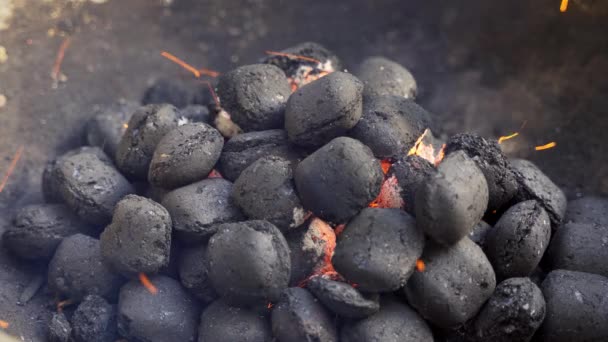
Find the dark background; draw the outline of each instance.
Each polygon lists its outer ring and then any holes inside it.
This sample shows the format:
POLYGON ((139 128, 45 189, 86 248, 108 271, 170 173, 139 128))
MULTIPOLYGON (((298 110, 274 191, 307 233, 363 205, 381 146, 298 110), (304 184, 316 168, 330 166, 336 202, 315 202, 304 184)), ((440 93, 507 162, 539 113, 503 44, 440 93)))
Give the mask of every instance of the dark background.
MULTIPOLYGON (((24 154, 7 187, 0 195, 0 235, 14 208, 29 203, 41 201, 39 180, 44 161, 82 143, 82 129, 96 104, 110 103, 120 99, 139 100, 146 87, 159 77, 186 78, 192 77, 160 56, 160 50, 169 51, 197 66, 226 71, 237 65, 255 62, 268 50, 278 50, 303 41, 317 41, 337 53, 350 70, 367 55, 384 55, 408 67, 417 78, 420 90, 419 103, 433 112, 444 136, 463 131, 477 132, 491 138, 518 131, 523 122, 527 122, 519 137, 503 145, 509 156, 533 159, 572 198, 583 195, 608 193, 608 166, 605 141, 608 134, 608 1, 571 0, 567 13, 559 13, 560 0, 504 1, 473 0, 449 1, 364 0, 344 1, 309 0, 305 1, 174 0, 172 4, 149 0, 110 0, 103 4, 72 0, 35 1, 14 0, 14 14, 7 29, 0 32, 0 44, 6 48, 9 60, 0 64, 0 91, 8 100, 0 110, 0 173, 4 173, 18 147, 25 146, 24 154), (67 35, 72 38, 61 69, 68 79, 54 88, 50 74, 58 48, 67 35), (538 152, 533 147, 556 140, 557 148, 538 152)), ((36 266, 19 263, 0 249, 0 319, 11 322, 10 332, 29 340, 39 340, 49 313, 44 309, 53 300, 42 292, 24 307, 16 305, 17 298, 34 275, 42 272, 36 266)))

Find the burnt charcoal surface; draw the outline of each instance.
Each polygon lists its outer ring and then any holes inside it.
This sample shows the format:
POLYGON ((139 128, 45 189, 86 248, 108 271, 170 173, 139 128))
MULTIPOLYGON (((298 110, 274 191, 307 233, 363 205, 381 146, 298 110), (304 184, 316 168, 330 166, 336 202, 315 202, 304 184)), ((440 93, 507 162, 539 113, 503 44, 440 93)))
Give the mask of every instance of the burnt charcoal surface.
POLYGON ((1 237, 5 246, 18 256, 25 259, 48 259, 52 257, 57 247, 63 238, 86 230, 84 225, 81 220, 74 215, 67 206, 60 204, 41 204, 25 206, 19 210, 12 223, 1 237))
POLYGON ((71 325, 64 313, 53 313, 51 320, 48 327, 47 337, 49 342, 68 342, 70 338, 72 329, 71 325))
POLYGON ((99 295, 109 299, 115 298, 117 292, 123 281, 122 277, 112 271, 102 261, 100 246, 99 240, 80 234, 76 234, 64 239, 57 249, 54 256, 49 265, 48 274, 48 282, 50 289, 70 299, 77 300, 91 294, 99 295))
POLYGON ((384 57, 374 56, 366 59, 360 64, 355 74, 364 84, 364 96, 366 99, 378 96, 392 95, 410 99, 416 98, 417 90, 417 86, 416 81, 410 71, 397 63, 384 57))
POLYGON ((608 277, 608 226, 589 223, 566 223, 557 230, 549 246, 547 253, 547 259, 553 269, 562 269, 592 273, 608 277))
POLYGON ((200 309, 198 304, 194 298, 188 294, 178 282, 171 278, 163 276, 150 277, 151 282, 159 291, 153 296, 139 281, 134 280, 121 287, 118 305, 118 330, 120 335, 130 341, 162 342, 175 341, 194 342, 196 338, 200 309))
POLYGON ((291 264, 291 269, 290 286, 296 286, 318 269, 325 266, 325 262, 331 258, 329 254, 333 253, 333 249, 328 248, 330 243, 327 238, 333 237, 335 242, 335 234, 332 227, 323 221, 317 218, 313 218, 307 220, 303 225, 286 233, 285 237, 290 248, 291 264))
POLYGON ((152 158, 148 174, 148 179, 151 184, 166 189, 172 189, 190 184, 205 178, 214 167, 220 156, 224 142, 223 137, 216 129, 204 123, 192 123, 183 125, 172 130, 163 137, 157 145, 152 158))
POLYGON ((209 241, 207 254, 209 276, 215 289, 232 305, 244 306, 249 305, 265 305, 268 301, 277 300, 282 290, 286 288, 289 282, 291 266, 287 242, 278 228, 266 221, 259 221, 255 220, 236 223, 228 223, 220 225, 217 232, 209 241))
POLYGON ((327 309, 342 317, 356 319, 361 319, 369 316, 377 312, 380 308, 379 295, 374 295, 364 296, 359 291, 349 284, 328 279, 320 276, 315 276, 307 284, 308 289, 316 296, 327 309))
POLYGON ((300 162, 295 171, 295 180, 297 189, 305 208, 310 210, 316 215, 333 223, 343 223, 356 214, 370 203, 379 193, 384 176, 379 161, 375 159, 370 149, 357 140, 346 137, 341 137, 333 140, 300 162))
POLYGON ((211 124, 211 118, 209 108, 203 105, 190 105, 186 107, 179 110, 179 114, 180 118, 185 118, 192 122, 199 122, 204 123, 211 124))
POLYGON ((413 215, 415 214, 415 195, 419 185, 433 174, 437 172, 435 168, 429 161, 419 156, 415 155, 408 156, 402 155, 391 166, 388 173, 389 177, 394 176, 396 177, 400 190, 400 194, 404 202, 404 210, 413 215))
POLYGON ((543 322, 545 315, 545 301, 541 290, 528 278, 510 278, 498 284, 493 294, 477 316, 472 324, 475 341, 518 342, 528 342, 543 322))
POLYGON ((334 70, 342 70, 342 64, 338 57, 332 52, 327 49, 323 46, 315 42, 305 42, 280 51, 282 53, 306 57, 314 59, 317 61, 307 60, 287 56, 275 55, 270 55, 263 59, 263 63, 272 64, 282 69, 288 77, 294 77, 302 66, 316 67, 319 61, 322 64, 326 64, 334 70))
POLYGON ((207 249, 205 245, 192 246, 194 247, 183 248, 180 253, 178 264, 179 277, 182 285, 201 301, 204 303, 208 303, 216 299, 218 296, 212 285, 208 275, 208 270, 207 257, 206 255, 207 249))
POLYGON ((480 221, 473 229, 468 236, 471 240, 481 247, 485 249, 488 233, 494 228, 484 221, 480 221))
POLYGON ((405 288, 408 301, 423 316, 438 327, 445 328, 453 327, 463 323, 473 317, 492 294, 496 285, 495 275, 491 265, 481 249, 473 242, 465 237, 454 245, 447 247, 428 241, 421 259, 426 264, 424 272, 415 272, 409 280, 405 288))
POLYGON ((104 150, 107 155, 114 159, 120 141, 132 114, 138 107, 137 103, 129 102, 117 103, 102 107, 98 109, 94 117, 87 123, 86 130, 86 135, 87 143, 92 146, 96 146, 104 150))
POLYGON ((608 226, 608 198, 602 197, 589 196, 571 201, 568 204, 564 222, 585 223, 598 224, 596 225, 608 226))
POLYGON ((605 304, 608 297, 608 278, 598 275, 580 272, 563 270, 555 270, 548 274, 541 287, 546 303, 546 316, 541 328, 543 340, 547 342, 592 341, 608 341, 608 336, 608 305, 605 304))
POLYGON ((268 64, 254 64, 239 67, 223 75, 219 79, 217 87, 218 94, 221 100, 222 107, 230 114, 232 120, 245 131, 256 131, 281 128, 284 123, 285 105, 291 93, 291 88, 284 72, 276 66, 268 64))
POLYGON ((173 224, 173 229, 180 241, 191 244, 208 240, 210 236, 214 234, 219 224, 244 220, 244 216, 231 198, 233 183, 220 178, 205 179, 205 180, 173 190, 164 196, 162 204, 170 214, 173 224))
POLYGON ((426 322, 411 308, 392 297, 382 299, 380 310, 375 314, 367 318, 357 321, 348 323, 341 329, 341 342, 434 342, 433 335, 426 322))
POLYGON ((411 100, 396 96, 377 96, 364 101, 362 117, 354 128, 350 131, 349 135, 359 140, 371 148, 377 158, 384 158, 403 156, 412 148, 419 137, 423 134, 424 130, 431 126, 431 118, 428 112, 411 100))
POLYGON ((418 187, 415 200, 416 220, 419 228, 436 241, 445 245, 452 245, 468 234, 481 219, 487 207, 488 201, 488 188, 486 180, 482 172, 476 165, 465 153, 460 151, 451 154, 445 157, 439 166, 436 173, 432 175, 418 187))
POLYGON ((337 244, 332 261, 336 270, 350 282, 356 283, 361 291, 377 292, 394 291, 405 285, 408 279, 413 273, 417 260, 423 252, 424 244, 424 235, 416 226, 415 219, 408 214, 398 209, 365 208, 348 223, 342 234, 338 236, 337 244))
POLYGON ((171 219, 167 210, 157 203, 145 198, 130 194, 117 204, 111 224, 107 227, 101 235, 101 249, 104 261, 114 269, 126 276, 133 276, 140 272, 147 273, 156 273, 162 268, 167 266, 169 262, 171 239, 171 219))
POLYGON ((108 303, 104 298, 94 295, 86 296, 82 303, 77 308, 72 317, 72 336, 74 342, 113 342, 117 340, 116 313, 116 307, 108 303))
POLYGON ((305 289, 297 287, 293 287, 285 290, 282 295, 280 300, 275 306, 272 311, 272 329, 275 337, 279 342, 302 341, 315 341, 334 342, 338 341, 336 328, 331 316, 323 306, 310 292, 305 289))
POLYGON ((299 88, 288 100, 285 112, 285 126, 290 141, 297 145, 308 147, 318 147, 339 136, 343 135, 357 124, 362 114, 362 95, 363 85, 355 76, 342 72, 334 72, 328 75, 299 88))
POLYGON ((498 277, 502 279, 514 277, 528 276, 536 268, 549 244, 551 233, 551 224, 548 215, 539 202, 532 200, 516 204, 506 211, 488 234, 486 240, 486 253, 494 268, 498 277))
POLYGON ((253 310, 230 306, 219 299, 207 307, 203 312, 201 316, 198 334, 198 342, 205 342, 209 341, 218 342, 231 342, 235 341, 244 342, 272 342, 272 333, 269 318, 253 310))
POLYGON ((293 176, 293 164, 289 161, 279 157, 269 156, 258 159, 242 172, 234 184, 232 196, 235 202, 250 219, 259 219, 268 221, 284 232, 303 224, 305 217, 305 212, 296 191, 293 176))
POLYGON ((488 210, 497 210, 510 201, 518 191, 518 184, 507 158, 496 141, 487 140, 480 136, 471 134, 464 133, 452 136, 446 143, 445 154, 447 155, 459 150, 464 151, 476 164, 483 173, 487 182, 489 194, 488 210))
POLYGON ((119 169, 128 177, 141 180, 146 180, 148 175, 149 166, 157 145, 160 141, 168 132, 177 127, 179 115, 178 110, 173 105, 163 104, 149 105, 140 108, 134 112, 128 124, 128 127, 123 136, 118 146, 116 154, 116 163, 119 169))
POLYGON ((567 200, 563 191, 554 183, 534 164, 527 160, 517 159, 511 161, 519 186, 519 191, 515 197, 516 201, 522 201, 532 199, 536 200, 543 205, 551 220, 553 229, 556 229, 562 221, 567 207, 567 200))

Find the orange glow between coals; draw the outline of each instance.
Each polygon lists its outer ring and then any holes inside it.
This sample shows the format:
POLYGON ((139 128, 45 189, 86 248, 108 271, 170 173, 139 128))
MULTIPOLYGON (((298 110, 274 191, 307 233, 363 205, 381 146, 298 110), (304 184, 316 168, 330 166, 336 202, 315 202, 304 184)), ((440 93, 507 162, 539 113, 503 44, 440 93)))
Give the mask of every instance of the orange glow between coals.
POLYGON ((444 156, 445 143, 443 144, 440 150, 436 151, 431 143, 426 144, 424 140, 427 136, 432 137, 431 131, 427 128, 423 133, 417 140, 414 145, 409 151, 407 155, 416 155, 430 162, 436 166, 440 163, 444 156))
POLYGON ((416 264, 416 270, 420 272, 424 272, 426 267, 426 266, 423 260, 419 259, 417 259, 416 264))
POLYGON ((139 273, 138 277, 141 283, 151 294, 156 295, 158 292, 158 290, 144 273, 139 273))
POLYGON ((0 328, 4 329, 8 329, 10 325, 7 321, 1 320, 0 321, 0 328))
POLYGON ((567 11, 568 3, 570 1, 566 0, 562 0, 560 6, 560 12, 562 12, 562 13, 567 11))

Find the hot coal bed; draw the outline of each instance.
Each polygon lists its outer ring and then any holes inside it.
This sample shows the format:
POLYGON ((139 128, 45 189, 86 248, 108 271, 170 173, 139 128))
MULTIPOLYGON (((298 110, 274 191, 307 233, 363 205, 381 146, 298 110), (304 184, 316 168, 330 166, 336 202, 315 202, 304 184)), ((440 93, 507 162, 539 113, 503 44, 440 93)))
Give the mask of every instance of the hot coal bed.
POLYGON ((536 166, 527 160, 508 160, 497 141, 470 134, 454 135, 444 142, 434 136, 433 115, 415 103, 416 81, 407 69, 382 57, 367 58, 354 73, 345 73, 338 57, 316 43, 303 43, 219 76, 210 93, 206 83, 187 89, 172 81, 160 81, 145 93, 143 106, 124 103, 102 109, 86 128, 88 146, 75 149, 48 163, 43 176, 43 191, 47 203, 20 208, 2 239, 5 246, 24 260, 48 262, 48 290, 58 296, 58 309, 49 322, 48 341, 198 341, 202 342, 245 341, 392 342, 417 341, 608 341, 608 200, 588 197, 567 203, 564 193, 536 166))

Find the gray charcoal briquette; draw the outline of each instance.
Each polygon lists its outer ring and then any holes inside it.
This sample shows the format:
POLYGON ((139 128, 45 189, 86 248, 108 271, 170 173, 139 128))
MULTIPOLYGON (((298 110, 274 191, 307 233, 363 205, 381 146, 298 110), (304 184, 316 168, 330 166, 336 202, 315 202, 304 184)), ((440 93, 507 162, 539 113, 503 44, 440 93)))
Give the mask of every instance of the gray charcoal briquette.
POLYGON ((355 74, 359 77, 364 84, 364 95, 366 99, 379 96, 390 95, 398 96, 410 99, 414 99, 417 93, 417 83, 410 71, 397 63, 384 57, 375 56, 366 58, 359 66, 355 74))
POLYGON ((569 202, 567 208, 564 221, 566 223, 570 222, 579 223, 590 223, 608 227, 608 198, 592 196, 586 196, 569 202))
POLYGON ((272 333, 270 323, 267 317, 253 310, 229 306, 221 300, 217 300, 207 307, 203 312, 201 316, 198 341, 203 342, 213 341, 214 342, 272 342, 272 333))
POLYGON ((402 155, 392 164, 387 175, 389 177, 396 177, 400 190, 400 195, 404 202, 404 210, 410 214, 415 215, 415 204, 416 192, 419 186, 427 179, 437 172, 433 164, 421 157, 416 155, 412 155, 408 156, 402 155))
POLYGON ((303 225, 285 233, 285 237, 290 248, 291 264, 291 273, 290 286, 298 286, 316 271, 326 266, 327 260, 332 260, 329 254, 333 253, 332 240, 335 242, 335 234, 333 228, 319 218, 310 218, 303 225))
POLYGON ((485 249, 488 233, 494 228, 484 221, 480 221, 473 229, 468 236, 471 240, 481 247, 485 249))
POLYGON ((183 247, 180 252, 178 263, 179 278, 182 285, 203 303, 209 303, 216 299, 218 295, 212 285, 208 275, 208 266, 206 253, 207 251, 206 245, 199 245, 191 247, 183 247))
POLYGON ((324 304, 327 309, 342 317, 356 319, 362 319, 376 313, 380 308, 379 295, 371 295, 365 296, 351 285, 343 282, 334 281, 321 276, 317 276, 310 279, 307 285, 308 289, 324 304))
POLYGON ((48 342, 67 342, 69 341, 72 329, 70 323, 64 313, 53 313, 50 321, 48 326, 48 330, 47 334, 48 342))
POLYGON ((116 307, 108 303, 104 298, 95 295, 91 295, 84 298, 77 308, 72 317, 72 337, 74 342, 115 342, 118 338, 117 334, 116 317, 116 307))

